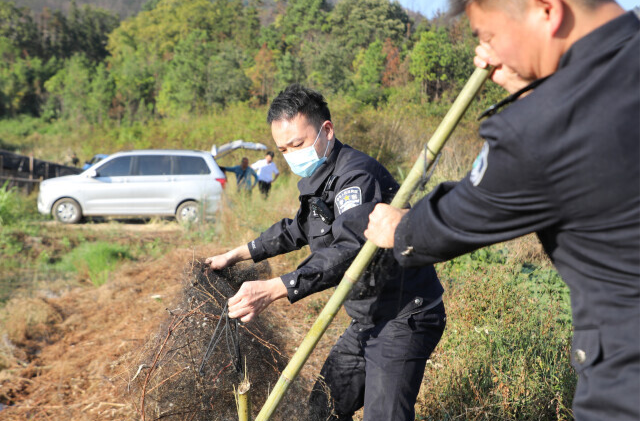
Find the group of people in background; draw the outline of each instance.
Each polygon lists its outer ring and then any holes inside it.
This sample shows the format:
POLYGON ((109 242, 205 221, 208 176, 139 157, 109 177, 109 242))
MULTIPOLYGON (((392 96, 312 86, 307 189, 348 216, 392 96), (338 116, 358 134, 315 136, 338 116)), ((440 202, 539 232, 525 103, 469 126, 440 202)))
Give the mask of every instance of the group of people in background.
POLYGON ((271 189, 271 184, 279 177, 279 172, 276 165, 273 161, 274 154, 271 150, 265 154, 265 158, 257 161, 249 167, 249 160, 246 156, 242 158, 240 165, 229 167, 219 166, 225 172, 233 172, 236 176, 237 187, 238 191, 249 192, 257 185, 262 195, 267 198, 271 189))

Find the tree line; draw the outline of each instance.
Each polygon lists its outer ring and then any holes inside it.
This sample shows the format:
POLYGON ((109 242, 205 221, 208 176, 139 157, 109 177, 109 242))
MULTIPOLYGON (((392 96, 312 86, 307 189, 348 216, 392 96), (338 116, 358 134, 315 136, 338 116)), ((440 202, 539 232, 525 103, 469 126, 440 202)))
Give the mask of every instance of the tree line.
POLYGON ((399 90, 409 92, 408 98, 418 101, 432 100, 461 85, 471 73, 474 41, 466 21, 458 20, 443 25, 441 18, 413 19, 398 3, 387 0, 341 0, 334 4, 324 0, 292 0, 269 3, 270 11, 262 0, 149 0, 138 14, 123 20, 111 12, 87 5, 79 7, 72 3, 67 14, 46 9, 38 14, 9 2, 0 2, 0 114, 6 118, 27 114, 47 119, 77 119, 97 124, 113 121, 120 123, 176 116, 186 113, 205 113, 213 107, 222 107, 235 102, 246 102, 250 105, 263 105, 286 85, 296 82, 307 84, 327 94, 339 94, 376 107, 399 90))

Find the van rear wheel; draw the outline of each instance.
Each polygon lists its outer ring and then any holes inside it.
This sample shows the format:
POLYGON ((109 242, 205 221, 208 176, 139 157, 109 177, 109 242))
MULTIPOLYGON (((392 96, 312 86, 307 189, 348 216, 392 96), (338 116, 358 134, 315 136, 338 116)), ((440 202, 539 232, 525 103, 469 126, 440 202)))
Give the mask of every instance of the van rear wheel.
POLYGON ((64 198, 55 202, 52 208, 52 214, 59 222, 67 224, 72 224, 76 223, 80 221, 82 217, 82 210, 78 202, 72 199, 68 198, 64 198))
POLYGON ((176 220, 180 223, 197 223, 200 219, 200 207, 198 203, 194 201, 186 201, 179 206, 176 212, 176 220))

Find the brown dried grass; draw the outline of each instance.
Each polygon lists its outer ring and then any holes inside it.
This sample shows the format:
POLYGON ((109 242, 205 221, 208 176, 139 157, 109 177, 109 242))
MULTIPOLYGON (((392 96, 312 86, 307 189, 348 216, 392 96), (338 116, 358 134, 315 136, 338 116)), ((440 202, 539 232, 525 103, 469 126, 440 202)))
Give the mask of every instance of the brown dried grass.
POLYGON ((192 250, 177 250, 160 259, 137 265, 131 264, 116 272, 108 283, 99 288, 78 288, 59 298, 48 300, 58 310, 61 318, 53 327, 57 334, 46 342, 38 342, 39 349, 35 351, 18 347, 18 351, 27 353, 30 359, 5 374, 5 378, 1 379, 2 402, 11 405, 2 411, 3 419, 10 420, 78 420, 111 419, 116 420, 137 419, 137 413, 126 397, 126 386, 128 382, 128 368, 150 335, 161 323, 168 303, 177 295, 181 288, 182 269, 185 262, 192 258, 192 250), (155 294, 163 298, 154 300, 155 294))
POLYGON ((0 313, 0 328, 7 336, 10 341, 15 344, 26 345, 31 341, 46 341, 54 332, 54 326, 62 320, 61 314, 46 300, 42 298, 17 298, 9 301, 6 306, 0 313))
MULTIPOLYGON (((158 338, 166 336, 172 312, 185 301, 185 264, 189 270, 196 256, 209 256, 225 251, 212 246, 204 246, 194 250, 180 249, 169 252, 160 258, 143 262, 129 262, 114 273, 106 284, 98 288, 78 287, 57 298, 37 299, 55 309, 46 331, 46 340, 33 340, 30 347, 14 344, 6 334, 0 338, 0 363, 4 358, 6 367, 0 377, 0 402, 9 406, 2 411, 2 420, 140 420, 140 392, 135 383, 147 372, 143 368, 140 375, 132 381, 140 365, 146 362, 158 343, 158 338)), ((275 376, 266 376, 292 355, 332 291, 325 291, 292 306, 285 300, 278 300, 259 317, 270 330, 270 342, 281 344, 278 365, 249 364, 249 376, 252 383, 275 376)), ((276 413, 276 419, 298 420, 305 417, 295 414, 303 405, 330 347, 351 320, 342 310, 313 353, 276 413)), ((261 407, 265 392, 276 383, 268 379, 266 387, 251 386, 254 416, 261 407)), ((291 258, 279 257, 270 260, 275 276, 291 271, 291 258)), ((151 389, 167 378, 158 376, 147 390, 151 389)), ((200 334, 208 341, 211 331, 204 331, 200 334)))

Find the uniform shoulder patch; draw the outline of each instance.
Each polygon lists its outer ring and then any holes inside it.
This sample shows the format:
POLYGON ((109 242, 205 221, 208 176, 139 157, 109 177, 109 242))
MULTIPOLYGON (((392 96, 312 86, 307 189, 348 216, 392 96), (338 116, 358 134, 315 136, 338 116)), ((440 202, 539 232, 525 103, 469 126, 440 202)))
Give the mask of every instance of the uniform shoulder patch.
POLYGON ((340 215, 341 214, 350 209, 358 206, 362 204, 362 196, 360 187, 355 186, 353 187, 349 187, 342 190, 335 196, 334 202, 337 207, 340 215))
POLYGON ((470 180, 473 186, 478 186, 482 180, 488 166, 488 161, 489 145, 486 141, 483 146, 481 151, 474 162, 470 175, 470 180))

